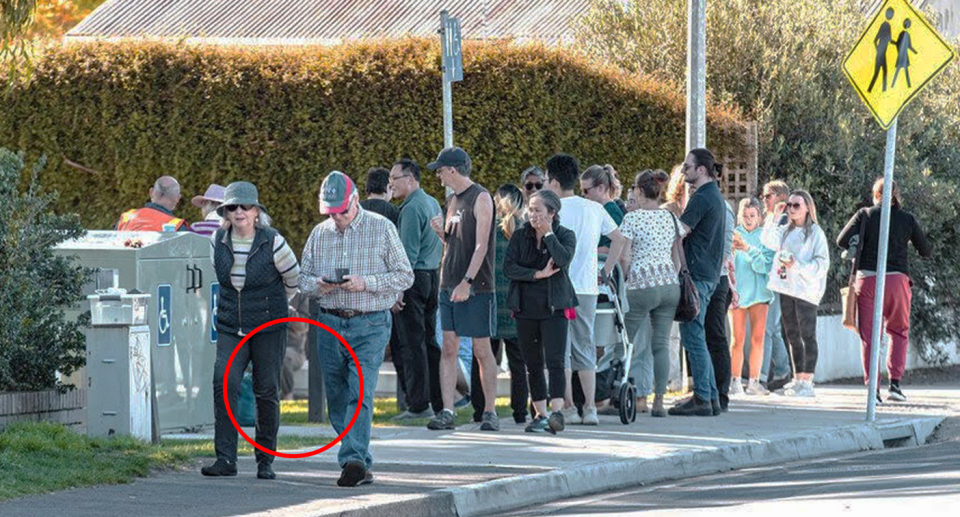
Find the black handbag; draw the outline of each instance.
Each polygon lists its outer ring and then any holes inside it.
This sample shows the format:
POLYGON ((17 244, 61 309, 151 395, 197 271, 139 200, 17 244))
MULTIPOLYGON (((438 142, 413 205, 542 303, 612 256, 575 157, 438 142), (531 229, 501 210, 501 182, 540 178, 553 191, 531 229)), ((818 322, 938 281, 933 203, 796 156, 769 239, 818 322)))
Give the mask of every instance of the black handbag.
POLYGON ((700 302, 698 292, 688 269, 679 229, 679 223, 674 215, 670 214, 674 219, 676 236, 674 246, 679 255, 680 261, 680 270, 678 274, 678 280, 680 287, 680 296, 675 315, 674 320, 683 323, 693 321, 698 316, 700 309, 700 302))

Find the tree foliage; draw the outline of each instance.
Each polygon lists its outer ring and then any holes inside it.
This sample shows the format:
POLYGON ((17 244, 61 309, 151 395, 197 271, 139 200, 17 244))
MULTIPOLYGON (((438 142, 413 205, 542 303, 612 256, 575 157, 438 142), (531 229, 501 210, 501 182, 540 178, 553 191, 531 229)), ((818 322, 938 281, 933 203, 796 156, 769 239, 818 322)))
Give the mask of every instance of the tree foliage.
POLYGON ((86 278, 85 270, 72 264, 70 259, 54 255, 52 250, 60 242, 83 235, 85 231, 76 215, 56 215, 49 209, 57 194, 42 193, 36 176, 44 160, 38 161, 25 192, 18 189, 25 166, 21 156, 0 147, 0 391, 32 391, 66 387, 57 381, 56 372, 68 375, 84 364, 85 341, 77 321, 66 321, 62 308, 74 305, 82 299, 82 286, 86 278))
MULTIPOLYGON (((707 82, 711 97, 740 107, 746 118, 758 121, 760 179, 783 178, 793 187, 810 189, 816 202, 822 226, 832 240, 857 208, 867 203, 873 179, 882 175, 885 136, 842 73, 840 64, 868 22, 857 0, 726 0, 707 4, 707 82)), ((915 289, 912 337, 926 360, 937 361, 946 357, 938 342, 960 339, 960 320, 953 315, 960 306, 960 265, 953 256, 960 243, 960 196, 960 72, 955 62, 905 109, 900 116, 895 176, 904 194, 905 208, 917 215, 935 243, 935 258, 931 261, 911 261, 915 289)), ((595 0, 578 36, 586 52, 594 58, 632 72, 659 76, 682 92, 686 68, 687 0, 595 0)), ((847 272, 835 247, 825 306, 834 306, 847 272)))

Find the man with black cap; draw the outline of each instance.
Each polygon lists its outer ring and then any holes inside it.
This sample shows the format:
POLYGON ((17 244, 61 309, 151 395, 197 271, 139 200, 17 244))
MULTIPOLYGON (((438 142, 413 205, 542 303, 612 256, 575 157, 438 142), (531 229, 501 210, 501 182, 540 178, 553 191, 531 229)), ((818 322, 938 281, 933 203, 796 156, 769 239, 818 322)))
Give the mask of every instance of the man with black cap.
POLYGON ((342 439, 338 457, 343 472, 337 482, 339 486, 351 487, 371 483, 373 459, 369 449, 373 410, 373 398, 385 349, 390 337, 392 317, 389 309, 395 304, 400 293, 413 285, 413 272, 394 225, 386 218, 361 208, 355 183, 341 172, 333 171, 323 180, 319 197, 319 212, 330 217, 313 229, 304 248, 300 278, 300 291, 317 299, 320 310, 318 320, 343 337, 352 347, 360 366, 359 373, 350 354, 334 335, 321 329, 317 333, 317 356, 320 361, 331 424, 337 433, 342 433, 350 422, 359 401, 361 408, 352 428, 342 439), (359 374, 363 375, 363 394, 359 388, 359 374))
POLYGON ((429 170, 435 171, 443 186, 450 188, 454 192, 446 201, 446 220, 439 214, 430 224, 446 245, 441 267, 439 308, 443 338, 440 368, 440 376, 443 410, 430 421, 427 427, 432 430, 455 429, 454 396, 457 377, 457 360, 460 336, 472 338, 474 356, 479 364, 485 403, 480 430, 499 431, 499 420, 495 410, 497 366, 491 347, 490 339, 496 332, 496 309, 493 264, 495 255, 492 198, 487 190, 470 180, 472 164, 468 154, 460 147, 447 147, 439 153, 437 160, 426 165, 429 170))

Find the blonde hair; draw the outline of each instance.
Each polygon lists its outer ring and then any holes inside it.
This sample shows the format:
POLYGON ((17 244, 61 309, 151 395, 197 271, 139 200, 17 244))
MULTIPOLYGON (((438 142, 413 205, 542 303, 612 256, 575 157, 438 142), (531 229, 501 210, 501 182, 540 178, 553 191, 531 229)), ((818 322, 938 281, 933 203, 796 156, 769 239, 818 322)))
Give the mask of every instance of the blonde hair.
POLYGON ((680 208, 684 207, 686 203, 687 187, 682 172, 683 168, 683 164, 678 164, 672 169, 668 186, 666 190, 666 201, 676 203, 680 208))
POLYGON ((760 203, 758 199, 753 196, 742 199, 739 203, 737 215, 737 225, 744 226, 743 219, 744 213, 746 209, 753 208, 757 210, 758 217, 762 215, 762 211, 760 203))
POLYGON ((524 210, 524 204, 522 192, 514 185, 510 184, 506 184, 497 189, 496 196, 496 210, 499 221, 499 225, 506 238, 510 239, 516 229, 517 220, 521 218, 524 210))

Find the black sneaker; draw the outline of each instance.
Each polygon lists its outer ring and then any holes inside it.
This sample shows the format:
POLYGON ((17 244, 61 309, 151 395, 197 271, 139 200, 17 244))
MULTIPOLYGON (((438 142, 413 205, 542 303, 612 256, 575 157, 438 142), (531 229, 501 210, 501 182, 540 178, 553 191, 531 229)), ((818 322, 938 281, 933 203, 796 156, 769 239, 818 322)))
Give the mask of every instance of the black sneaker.
POLYGON ((427 428, 431 430, 452 430, 456 428, 455 421, 455 414, 450 410, 444 409, 428 422, 427 428))
POLYGON ((907 399, 898 385, 891 384, 888 389, 888 400, 891 400, 899 402, 905 402, 907 399))
POLYGON ((355 487, 372 483, 374 479, 373 475, 362 463, 356 462, 348 462, 343 468, 341 475, 336 484, 341 487, 355 487))
POLYGON ((201 468, 201 475, 212 477, 220 477, 237 476, 237 468, 235 463, 220 459, 218 459, 214 464, 201 468))
POLYGON ((711 404, 712 416, 719 416, 723 411, 722 405, 718 399, 712 399, 711 404))
POLYGON ((258 467, 257 478, 259 479, 272 480, 276 478, 275 472, 274 472, 270 463, 258 463, 258 467))
MULTIPOLYGON (((668 410, 668 414, 672 416, 714 416, 714 410, 711 402, 704 401, 695 395, 685 403, 681 405, 673 407, 668 410)), ((719 409, 719 401, 717 401, 717 409, 719 409)))
POLYGON ((499 418, 497 414, 492 412, 483 412, 482 417, 482 423, 479 430, 486 431, 500 431, 500 423, 499 418))
POLYGON ((539 416, 534 418, 534 420, 525 427, 524 431, 530 433, 540 433, 549 432, 554 435, 556 432, 550 428, 549 423, 547 417, 539 416))
POLYGON ((881 405, 885 402, 884 401, 881 395, 880 389, 878 388, 876 392, 876 403, 877 405, 881 405))
POLYGON ((550 415, 548 419, 548 423, 549 427, 553 434, 565 430, 565 419, 563 413, 559 411, 555 411, 550 415))

